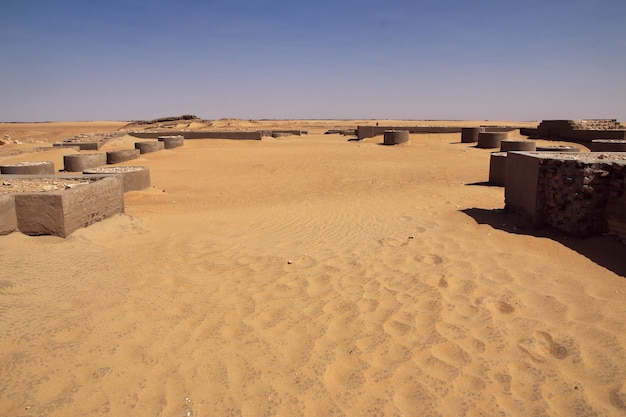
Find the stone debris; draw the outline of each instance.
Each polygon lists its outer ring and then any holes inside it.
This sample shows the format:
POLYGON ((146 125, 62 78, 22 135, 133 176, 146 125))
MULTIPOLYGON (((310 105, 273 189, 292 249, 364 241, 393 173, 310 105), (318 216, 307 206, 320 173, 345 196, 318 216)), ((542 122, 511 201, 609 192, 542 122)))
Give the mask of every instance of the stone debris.
POLYGON ((3 180, 0 189, 0 194, 33 193, 55 191, 63 189, 71 189, 83 185, 89 184, 92 181, 88 180, 87 181, 78 179, 74 180, 70 179, 50 178, 13 178, 10 180, 3 180))

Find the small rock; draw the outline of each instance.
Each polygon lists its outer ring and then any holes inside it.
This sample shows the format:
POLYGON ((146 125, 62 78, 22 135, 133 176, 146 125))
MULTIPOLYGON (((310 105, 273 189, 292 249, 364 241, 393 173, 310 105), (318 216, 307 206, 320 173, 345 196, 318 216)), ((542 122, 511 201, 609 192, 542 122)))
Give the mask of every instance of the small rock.
POLYGON ((411 235, 407 238, 410 239, 414 239, 415 238, 414 235, 411 235))
POLYGON ((287 264, 291 264, 294 262, 292 260, 288 260, 287 263, 287 264))
POLYGON ((54 185, 45 185, 41 188, 45 191, 51 191, 58 190, 58 186, 54 185))

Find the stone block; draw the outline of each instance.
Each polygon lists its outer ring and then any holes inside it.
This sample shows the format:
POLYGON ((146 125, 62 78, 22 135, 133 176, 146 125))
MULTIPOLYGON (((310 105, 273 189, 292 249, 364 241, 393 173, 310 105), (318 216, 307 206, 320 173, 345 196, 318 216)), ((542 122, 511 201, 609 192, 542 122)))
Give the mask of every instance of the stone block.
POLYGON ((502 140, 500 144, 500 149, 502 152, 511 151, 536 151, 536 142, 531 140, 502 140))
POLYGON ((513 151, 507 153, 507 158, 505 176, 505 206, 507 209, 520 214, 529 219, 536 227, 540 227, 544 225, 542 213, 542 201, 538 194, 539 169, 540 159, 526 153, 513 151))
POLYGON ((134 146, 134 147, 140 151, 140 154, 142 154, 154 152, 165 149, 164 148, 164 142, 156 140, 157 141, 152 141, 136 142, 134 146))
POLYGON ((107 175, 120 175, 122 178, 123 188, 124 192, 137 191, 149 188, 151 184, 149 168, 141 166, 130 166, 108 167, 102 167, 94 168, 83 171, 84 174, 107 175))
POLYGON ((462 128, 461 133, 461 142, 464 143, 474 143, 478 141, 478 137, 479 133, 481 133, 485 132, 485 128, 483 127, 468 127, 466 128, 462 128))
POLYGON ((170 149, 183 146, 184 144, 184 137, 181 135, 177 135, 175 136, 160 136, 159 135, 158 140, 164 143, 164 145, 165 149, 170 149))
POLYGON ((409 138, 409 131, 392 130, 388 130, 384 132, 384 145, 394 145, 408 142, 409 138))
POLYGON ((592 140, 589 147, 592 152, 626 152, 626 140, 595 139, 597 140, 592 140))
POLYGON ((42 161, 40 162, 22 162, 14 164, 0 165, 0 173, 7 175, 55 175, 55 170, 53 162, 49 161, 42 161))
POLYGON ((81 172, 87 169, 96 167, 106 165, 107 161, 107 156, 103 153, 92 153, 88 154, 76 154, 64 155, 64 170, 68 172, 81 172))
POLYGON ((140 154, 140 149, 123 149, 121 150, 117 150, 107 151, 106 154, 107 164, 115 164, 139 158, 140 154))
POLYGON ((99 177, 87 176, 88 184, 65 190, 48 192, 14 194, 18 231, 28 235, 53 235, 61 237, 66 237, 79 228, 85 227, 124 211, 123 188, 121 176, 99 177))
POLYGON ((501 186, 505 186, 506 171, 507 161, 507 152, 493 152, 490 157, 489 182, 494 185, 501 186))
POLYGON ((0 235, 5 235, 17 230, 17 219, 15 205, 14 195, 10 194, 0 194, 0 235))
POLYGON ((493 148, 500 148, 501 141, 507 138, 507 132, 482 132, 478 134, 478 140, 477 147, 480 148, 490 149, 493 148))

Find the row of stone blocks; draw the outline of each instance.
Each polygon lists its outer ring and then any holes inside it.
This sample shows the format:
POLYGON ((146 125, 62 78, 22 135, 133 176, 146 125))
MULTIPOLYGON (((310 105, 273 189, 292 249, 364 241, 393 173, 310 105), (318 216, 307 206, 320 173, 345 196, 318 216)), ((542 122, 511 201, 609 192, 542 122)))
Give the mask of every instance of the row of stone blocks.
POLYGON ((507 157, 505 193, 505 209, 522 215, 530 220, 536 227, 551 226, 569 235, 580 237, 602 234, 608 232, 626 236, 626 155, 622 153, 557 153, 535 152, 509 152, 507 157))

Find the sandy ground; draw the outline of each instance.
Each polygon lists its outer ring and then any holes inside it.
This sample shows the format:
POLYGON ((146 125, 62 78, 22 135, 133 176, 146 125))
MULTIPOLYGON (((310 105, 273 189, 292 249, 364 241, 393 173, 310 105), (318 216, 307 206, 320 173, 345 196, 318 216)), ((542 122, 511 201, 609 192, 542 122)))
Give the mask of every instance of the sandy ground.
MULTIPOLYGON (((261 124, 310 130, 307 136, 245 141, 187 140, 184 147, 147 154, 127 165, 144 165, 151 169, 153 188, 126 194, 126 213, 80 230, 65 239, 50 236, 30 237, 17 233, 0 237, 0 416, 134 415, 141 416, 626 416, 626 245, 609 236, 581 240, 527 228, 522 221, 503 213, 503 188, 483 185, 488 177, 489 151, 460 143, 460 134, 411 135, 409 144, 391 147, 381 146, 382 136, 355 143, 340 135, 322 135, 326 128, 356 127, 357 121, 256 122, 261 124)), ((107 126, 82 124, 57 127, 38 126, 38 140, 47 142, 78 133, 117 130, 125 124, 107 126)), ((59 150, 1 157, 0 163, 50 159, 60 169, 63 154, 77 151, 59 150)), ((126 136, 109 142, 103 150, 130 147, 135 139, 126 136)), ((30 124, 8 134, 27 139, 30 124)))

